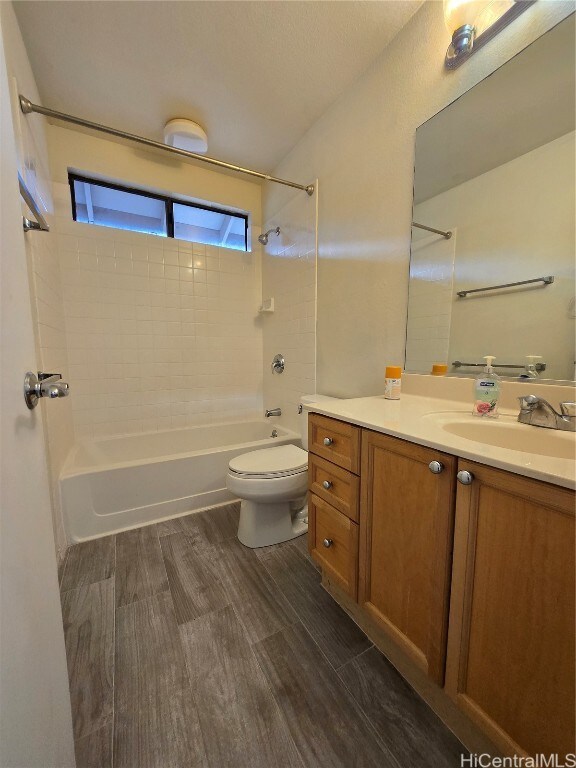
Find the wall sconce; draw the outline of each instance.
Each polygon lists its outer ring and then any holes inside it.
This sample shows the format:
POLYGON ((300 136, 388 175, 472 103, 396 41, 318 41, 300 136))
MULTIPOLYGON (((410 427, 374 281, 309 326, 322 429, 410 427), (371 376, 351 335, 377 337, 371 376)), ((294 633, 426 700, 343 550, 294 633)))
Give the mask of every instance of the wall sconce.
POLYGON ((444 17, 447 28, 452 34, 452 41, 447 51, 445 59, 445 66, 450 69, 455 69, 466 60, 477 50, 494 37, 513 20, 537 0, 444 0, 444 17))

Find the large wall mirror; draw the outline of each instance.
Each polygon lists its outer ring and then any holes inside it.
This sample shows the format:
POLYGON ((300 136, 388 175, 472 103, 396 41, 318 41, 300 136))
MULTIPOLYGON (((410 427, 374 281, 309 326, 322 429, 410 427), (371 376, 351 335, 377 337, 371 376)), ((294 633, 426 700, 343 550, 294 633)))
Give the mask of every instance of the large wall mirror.
POLYGON ((447 363, 449 374, 473 376, 486 355, 495 355, 497 373, 518 378, 533 355, 542 380, 575 380, 575 27, 572 15, 417 129, 413 218, 412 234, 406 356, 406 371, 429 373, 433 363, 447 363), (421 226, 445 232, 440 235, 421 226))

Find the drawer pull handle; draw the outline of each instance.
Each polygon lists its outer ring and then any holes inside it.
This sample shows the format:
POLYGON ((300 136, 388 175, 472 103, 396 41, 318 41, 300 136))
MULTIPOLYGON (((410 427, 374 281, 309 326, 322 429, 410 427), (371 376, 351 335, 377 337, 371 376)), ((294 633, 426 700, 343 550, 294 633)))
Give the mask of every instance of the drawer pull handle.
POLYGON ((323 540, 323 544, 325 548, 330 548, 333 544, 333 540, 331 539, 326 538, 323 540))
POLYGON ((444 469, 444 465, 440 462, 435 460, 429 463, 429 467, 430 471, 434 474, 440 474, 444 469))
POLYGON ((474 477, 473 474, 466 470, 462 470, 457 473, 457 479, 461 484, 466 485, 470 485, 473 481, 474 477))
POLYGON ((324 489, 329 490, 332 488, 333 484, 331 481, 325 480, 322 484, 324 489))
POLYGON ((328 437, 325 437, 323 441, 323 444, 326 446, 331 446, 333 443, 334 442, 332 438, 328 437))

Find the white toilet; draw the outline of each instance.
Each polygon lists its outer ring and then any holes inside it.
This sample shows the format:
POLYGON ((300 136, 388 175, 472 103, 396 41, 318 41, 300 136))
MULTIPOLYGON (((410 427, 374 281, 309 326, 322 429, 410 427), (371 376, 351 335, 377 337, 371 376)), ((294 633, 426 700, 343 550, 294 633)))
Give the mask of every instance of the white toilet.
MULTIPOLYGON (((307 490, 308 476, 308 445, 307 412, 303 411, 301 418, 301 438, 304 449, 293 445, 284 445, 245 453, 231 460, 227 477, 227 488, 241 500, 241 504, 238 537, 241 543, 251 548, 267 546, 289 540, 306 533, 308 526, 307 490)), ((302 404, 334 399, 325 396, 311 395, 300 398, 302 404)))

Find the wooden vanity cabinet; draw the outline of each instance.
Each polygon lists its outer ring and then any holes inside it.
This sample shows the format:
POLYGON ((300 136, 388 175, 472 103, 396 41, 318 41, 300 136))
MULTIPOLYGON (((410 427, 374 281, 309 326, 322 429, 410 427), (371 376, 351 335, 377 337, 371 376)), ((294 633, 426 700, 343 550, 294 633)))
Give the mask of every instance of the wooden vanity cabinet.
POLYGON ((573 491, 460 459, 459 471, 471 473, 470 485, 458 484, 446 690, 464 711, 506 754, 575 753, 575 518, 573 491))
POLYGON ((309 455, 308 548, 311 555, 336 584, 355 600, 357 596, 358 568, 358 541, 360 436, 361 428, 317 414, 309 414, 309 455))
POLYGON ((359 603, 377 625, 386 633, 439 685, 443 685, 445 664, 452 552, 456 461, 454 457, 426 447, 364 429, 362 433, 362 447, 359 576, 359 603))

